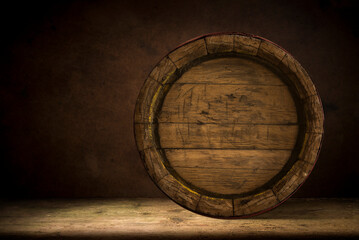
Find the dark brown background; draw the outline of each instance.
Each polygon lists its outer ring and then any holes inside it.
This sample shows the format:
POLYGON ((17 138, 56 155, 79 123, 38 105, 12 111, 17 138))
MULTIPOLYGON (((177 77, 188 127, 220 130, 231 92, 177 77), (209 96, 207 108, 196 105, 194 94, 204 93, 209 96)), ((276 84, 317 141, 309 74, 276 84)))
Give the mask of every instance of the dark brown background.
POLYGON ((316 167, 307 181, 294 196, 299 197, 358 197, 359 174, 358 143, 358 97, 359 29, 356 23, 359 8, 355 1, 146 1, 72 1, 22 2, 14 1, 1 6, 0 89, 1 93, 1 174, 0 197, 164 197, 151 181, 144 169, 136 149, 133 134, 133 114, 136 98, 147 75, 159 60, 173 48, 185 41, 202 34, 223 31, 238 31, 259 35, 275 42, 293 54, 309 72, 321 95, 325 111, 325 136, 321 154, 316 167))

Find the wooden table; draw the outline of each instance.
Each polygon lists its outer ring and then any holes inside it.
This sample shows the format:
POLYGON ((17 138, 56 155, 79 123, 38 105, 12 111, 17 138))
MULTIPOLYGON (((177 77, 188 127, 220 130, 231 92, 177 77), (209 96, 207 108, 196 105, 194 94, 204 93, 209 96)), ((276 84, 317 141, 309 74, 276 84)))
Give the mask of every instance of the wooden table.
POLYGON ((271 212, 249 219, 225 220, 206 217, 198 215, 186 210, 167 199, 93 199, 55 200, 25 200, 17 201, 1 200, 0 205, 0 239, 121 239, 224 239, 248 238, 253 239, 304 238, 334 238, 338 239, 347 238, 359 238, 359 200, 355 199, 291 199, 271 212))

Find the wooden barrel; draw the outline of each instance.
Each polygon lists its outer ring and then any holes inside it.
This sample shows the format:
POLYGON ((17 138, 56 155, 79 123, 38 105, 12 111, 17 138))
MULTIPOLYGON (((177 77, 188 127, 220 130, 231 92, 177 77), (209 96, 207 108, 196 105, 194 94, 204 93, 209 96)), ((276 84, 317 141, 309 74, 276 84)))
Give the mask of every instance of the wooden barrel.
POLYGON ((323 133, 323 112, 321 102, 315 87, 306 71, 290 54, 277 45, 263 38, 246 34, 231 33, 206 35, 187 42, 171 52, 160 61, 149 75, 142 88, 137 101, 135 113, 135 135, 138 148, 146 169, 154 182, 166 195, 180 205, 194 212, 208 216, 228 218, 246 217, 262 213, 277 206, 291 196, 302 184, 310 173, 316 161, 320 149, 323 133))

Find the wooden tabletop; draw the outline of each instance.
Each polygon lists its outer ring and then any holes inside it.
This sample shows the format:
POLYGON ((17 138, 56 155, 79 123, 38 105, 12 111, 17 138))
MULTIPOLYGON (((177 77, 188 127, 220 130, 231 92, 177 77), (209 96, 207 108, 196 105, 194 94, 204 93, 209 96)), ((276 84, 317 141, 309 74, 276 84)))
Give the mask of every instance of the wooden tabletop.
POLYGON ((290 199, 279 207, 268 213, 249 219, 238 219, 226 220, 200 216, 189 211, 166 199, 83 199, 79 200, 54 200, 0 201, 0 239, 7 239, 44 239, 153 239, 166 239, 170 238, 181 239, 228 239, 249 238, 253 239, 272 238, 311 238, 316 239, 320 237, 326 238, 359 238, 359 200, 349 199, 290 199))

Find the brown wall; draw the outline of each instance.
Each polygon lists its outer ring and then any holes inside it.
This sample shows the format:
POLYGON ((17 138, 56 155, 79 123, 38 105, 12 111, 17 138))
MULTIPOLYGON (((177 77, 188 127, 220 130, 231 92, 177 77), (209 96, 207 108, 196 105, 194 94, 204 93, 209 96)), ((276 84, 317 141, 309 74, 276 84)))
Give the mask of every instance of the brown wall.
POLYGON ((1 119, 1 197, 158 197, 163 195, 154 185, 145 172, 135 146, 132 127, 135 102, 142 84, 155 64, 172 49, 184 41, 205 33, 225 31, 237 31, 255 34, 273 41, 292 53, 309 72, 318 89, 323 101, 326 116, 325 127, 325 138, 318 163, 308 180, 295 196, 300 197, 359 197, 355 188, 359 185, 358 132, 358 97, 359 29, 356 24, 358 5, 353 1, 147 1, 79 1, 16 2, 2 6, 1 23, 0 109, 1 119))

